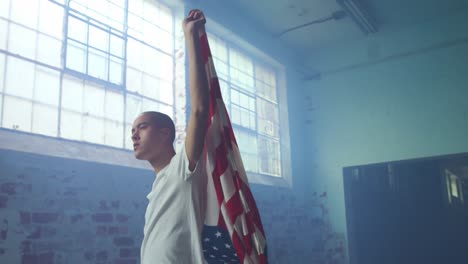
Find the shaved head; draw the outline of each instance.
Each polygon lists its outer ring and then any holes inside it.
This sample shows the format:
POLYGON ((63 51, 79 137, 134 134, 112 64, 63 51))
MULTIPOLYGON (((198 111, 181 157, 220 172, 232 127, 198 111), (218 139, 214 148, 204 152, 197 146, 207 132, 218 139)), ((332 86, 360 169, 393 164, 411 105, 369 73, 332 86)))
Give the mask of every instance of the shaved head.
POLYGON ((154 111, 147 111, 140 114, 143 115, 150 117, 151 121, 155 124, 156 128, 168 128, 170 131, 170 142, 173 143, 175 139, 175 126, 173 120, 167 115, 163 113, 154 111))

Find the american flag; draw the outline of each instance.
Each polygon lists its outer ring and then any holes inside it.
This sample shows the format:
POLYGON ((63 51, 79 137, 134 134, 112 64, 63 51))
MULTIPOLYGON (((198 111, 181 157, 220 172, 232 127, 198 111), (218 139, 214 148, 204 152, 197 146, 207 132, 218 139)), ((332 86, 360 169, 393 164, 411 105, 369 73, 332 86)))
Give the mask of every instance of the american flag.
POLYGON ((199 34, 203 60, 207 74, 210 92, 210 102, 208 128, 205 140, 206 170, 208 174, 207 199, 207 209, 204 228, 202 234, 202 240, 205 259, 208 263, 222 263, 267 264, 266 239, 258 210, 253 196, 250 190, 245 170, 227 111, 222 98, 219 82, 216 73, 207 37, 205 30, 200 30, 199 34))

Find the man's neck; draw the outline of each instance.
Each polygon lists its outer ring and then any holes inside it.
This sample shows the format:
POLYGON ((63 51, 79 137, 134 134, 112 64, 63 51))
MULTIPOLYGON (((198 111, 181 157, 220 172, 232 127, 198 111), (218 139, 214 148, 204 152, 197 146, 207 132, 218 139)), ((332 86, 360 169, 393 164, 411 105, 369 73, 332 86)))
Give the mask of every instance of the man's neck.
POLYGON ((172 158, 175 154, 175 151, 173 147, 166 152, 164 152, 168 154, 165 154, 160 157, 156 160, 151 160, 149 161, 153 168, 157 175, 157 173, 158 173, 169 164, 172 158))

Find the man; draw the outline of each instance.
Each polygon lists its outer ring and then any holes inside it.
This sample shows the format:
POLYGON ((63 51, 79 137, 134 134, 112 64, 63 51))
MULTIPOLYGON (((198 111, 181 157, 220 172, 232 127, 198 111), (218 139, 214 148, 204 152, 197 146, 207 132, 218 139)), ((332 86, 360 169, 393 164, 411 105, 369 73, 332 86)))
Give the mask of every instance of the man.
POLYGON ((209 96, 209 89, 206 73, 202 59, 198 31, 203 28, 206 21, 203 13, 198 10, 191 10, 183 22, 183 27, 188 52, 191 111, 185 141, 180 151, 176 153, 173 146, 175 135, 174 123, 167 115, 157 112, 144 112, 135 120, 132 130, 132 139, 134 143, 134 151, 136 159, 148 160, 158 175, 147 197, 149 201, 145 216, 144 237, 141 248, 141 264, 148 264, 200 264, 204 263, 201 241, 201 233, 203 226, 205 211, 206 181, 206 175, 203 171, 203 162, 201 161, 208 118, 209 96))

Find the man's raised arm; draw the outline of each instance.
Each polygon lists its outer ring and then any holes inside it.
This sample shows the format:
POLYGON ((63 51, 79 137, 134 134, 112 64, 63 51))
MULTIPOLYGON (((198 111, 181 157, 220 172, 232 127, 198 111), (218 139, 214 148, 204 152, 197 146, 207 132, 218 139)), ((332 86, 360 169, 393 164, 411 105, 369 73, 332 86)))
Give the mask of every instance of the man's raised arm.
POLYGON ((193 171, 197 162, 202 154, 208 118, 209 104, 209 87, 204 63, 202 59, 199 37, 199 30, 204 28, 206 21, 203 13, 198 10, 192 10, 184 20, 183 24, 183 28, 185 36, 188 53, 189 69, 189 77, 191 109, 185 142, 186 151, 189 162, 189 169, 193 171))

